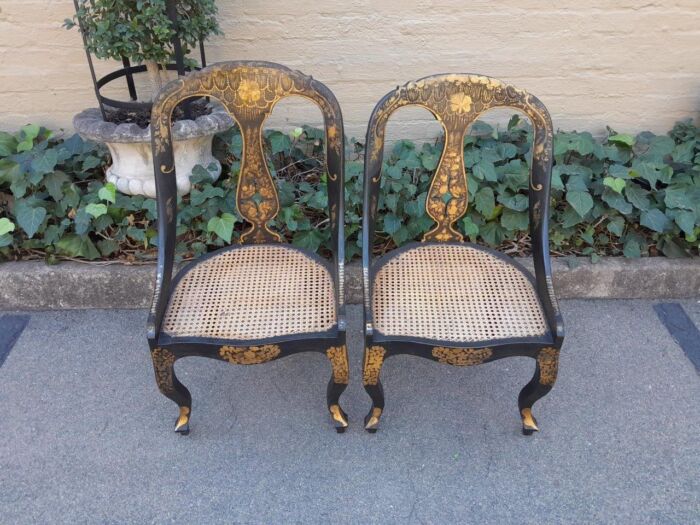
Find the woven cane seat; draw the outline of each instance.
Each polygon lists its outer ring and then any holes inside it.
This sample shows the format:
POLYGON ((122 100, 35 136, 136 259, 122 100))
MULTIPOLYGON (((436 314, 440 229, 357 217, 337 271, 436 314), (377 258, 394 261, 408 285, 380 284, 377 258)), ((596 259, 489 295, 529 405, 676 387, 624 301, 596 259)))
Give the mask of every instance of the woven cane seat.
POLYGON ((548 333, 545 317, 531 281, 518 267, 490 253, 466 244, 424 244, 412 248, 388 259, 376 272, 373 284, 373 315, 376 329, 385 336, 403 336, 458 343, 543 336, 548 333))
POLYGON ((336 312, 333 279, 328 269, 322 264, 298 250, 282 245, 250 245, 223 252, 200 261, 178 281, 170 299, 163 321, 163 332, 172 337, 201 337, 236 340, 251 340, 296 334, 322 332, 330 329, 336 324, 336 312))

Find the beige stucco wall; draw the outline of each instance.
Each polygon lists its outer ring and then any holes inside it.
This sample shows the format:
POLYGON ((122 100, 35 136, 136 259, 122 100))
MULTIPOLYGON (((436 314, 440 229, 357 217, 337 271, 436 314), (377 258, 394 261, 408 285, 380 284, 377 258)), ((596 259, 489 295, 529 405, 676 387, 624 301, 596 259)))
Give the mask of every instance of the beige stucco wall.
MULTIPOLYGON (((221 23, 226 36, 216 38, 209 46, 210 61, 230 59, 261 59, 279 62, 301 70, 326 83, 336 94, 343 109, 348 134, 361 137, 374 102, 397 84, 429 74, 452 71, 480 73, 501 78, 538 95, 552 113, 556 128, 602 132, 607 124, 621 131, 667 131, 678 118, 697 117, 700 112, 700 0, 471 0, 384 0, 270 1, 218 0, 221 23)), ((70 130, 72 114, 95 103, 79 32, 61 29, 62 20, 72 14, 71 0, 0 0, 0 129, 12 129, 29 121, 70 130)), ((426 113, 405 111, 392 127, 392 135, 420 139, 435 132, 435 127, 425 125, 426 113)), ((307 105, 287 104, 274 115, 273 125, 318 121, 318 112, 307 105)))

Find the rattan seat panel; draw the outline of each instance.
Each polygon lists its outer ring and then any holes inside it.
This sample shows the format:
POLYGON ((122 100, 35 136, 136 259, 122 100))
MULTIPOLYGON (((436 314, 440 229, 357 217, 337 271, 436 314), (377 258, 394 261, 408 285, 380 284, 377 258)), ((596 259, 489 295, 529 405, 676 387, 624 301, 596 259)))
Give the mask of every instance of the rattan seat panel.
POLYGON ((173 337, 202 337, 237 340, 252 340, 287 335, 320 332, 331 329, 336 322, 335 300, 332 276, 325 266, 297 250, 280 245, 251 245, 220 253, 199 263, 178 282, 172 294, 163 322, 163 332, 173 337))
POLYGON ((531 281, 515 266, 489 253, 467 245, 441 244, 427 244, 412 248, 388 260, 376 273, 373 284, 373 305, 374 323, 379 332, 387 336, 402 336, 460 343, 546 335, 548 330, 542 309, 531 281))

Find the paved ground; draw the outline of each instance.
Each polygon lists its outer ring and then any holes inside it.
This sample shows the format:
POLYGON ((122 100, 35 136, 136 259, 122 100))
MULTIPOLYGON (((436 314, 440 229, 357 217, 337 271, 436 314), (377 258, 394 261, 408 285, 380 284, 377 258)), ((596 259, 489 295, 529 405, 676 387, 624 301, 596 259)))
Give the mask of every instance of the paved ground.
MULTIPOLYGON (((340 436, 332 430, 323 405, 329 367, 322 355, 299 355, 259 367, 238 367, 202 359, 185 359, 178 372, 194 395, 193 431, 185 438, 171 432, 176 406, 156 392, 144 336, 144 311, 72 311, 35 313, 0 370, 0 523, 123 523, 176 522, 231 523, 560 523, 700 523, 700 376, 657 318, 649 301, 564 301, 563 308, 568 330, 557 386, 535 409, 542 431, 529 439, 521 435, 515 397, 532 373, 533 361, 519 358, 461 370, 410 357, 392 358, 383 369, 388 404, 379 433, 368 436, 359 424, 369 404, 358 380, 362 344, 356 335, 350 342, 353 382, 342 399, 352 419, 350 431, 340 436)), ((700 326, 700 303, 683 302, 688 315, 700 326)), ((350 328, 355 335, 360 328, 359 309, 352 307, 350 328)))

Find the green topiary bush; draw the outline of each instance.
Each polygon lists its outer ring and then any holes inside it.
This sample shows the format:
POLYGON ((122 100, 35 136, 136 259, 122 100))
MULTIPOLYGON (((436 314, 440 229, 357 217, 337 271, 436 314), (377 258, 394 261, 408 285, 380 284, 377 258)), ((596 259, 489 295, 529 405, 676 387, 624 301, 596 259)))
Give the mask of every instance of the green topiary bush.
MULTIPOLYGON (((553 255, 586 255, 594 260, 603 255, 635 257, 654 255, 677 257, 698 254, 700 227, 700 129, 687 122, 677 124, 668 135, 658 136, 645 131, 635 137, 611 132, 605 140, 597 141, 588 133, 559 133, 555 136, 550 237, 553 255)), ((122 195, 102 180, 108 152, 95 144, 84 142, 76 135, 63 140, 40 126, 30 125, 13 134, 0 132, 0 260, 43 258, 49 263, 66 258, 120 260, 127 262, 149 261, 156 258, 155 200, 122 195)), ((513 255, 526 255, 529 249, 527 199, 531 130, 516 116, 502 132, 478 121, 464 141, 470 208, 458 225, 470 240, 488 244, 513 255)), ((274 224, 294 244, 323 253, 331 240, 326 215, 327 194, 322 160, 323 131, 305 126, 287 134, 275 130, 265 133, 270 162, 278 182, 281 210, 274 224)), ((190 258, 236 241, 244 225, 235 209, 235 187, 241 159, 241 138, 236 128, 218 137, 214 149, 226 169, 220 180, 212 185, 203 166, 196 169, 194 190, 179 203, 177 252, 180 258, 190 258)), ((423 209, 430 177, 440 157, 441 143, 417 145, 408 141, 397 141, 386 154, 379 203, 380 214, 375 249, 378 254, 421 237, 433 224, 423 209)), ((348 259, 359 255, 362 202, 362 145, 354 141, 346 168, 346 230, 348 259)))
POLYGON ((217 10, 214 0, 177 0, 176 5, 178 24, 175 30, 166 12, 166 0, 79 0, 79 8, 73 19, 66 19, 63 25, 69 29, 76 26, 79 20, 84 31, 88 50, 100 59, 112 59, 120 61, 124 56, 134 63, 145 63, 155 94, 165 80, 157 65, 172 62, 174 54, 172 39, 176 30, 185 55, 195 48, 199 39, 205 40, 210 35, 221 34, 216 18, 217 10))

